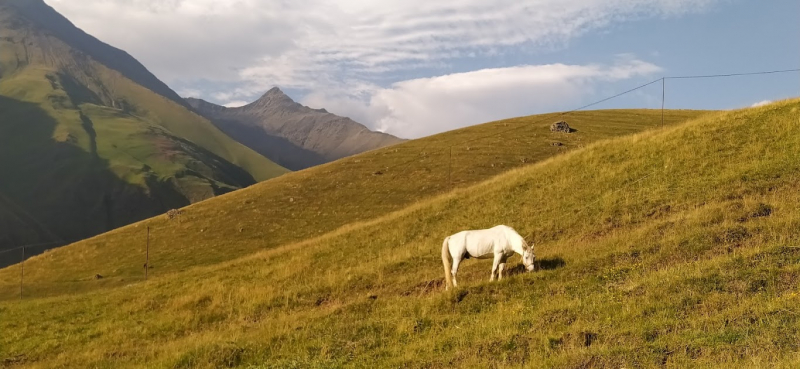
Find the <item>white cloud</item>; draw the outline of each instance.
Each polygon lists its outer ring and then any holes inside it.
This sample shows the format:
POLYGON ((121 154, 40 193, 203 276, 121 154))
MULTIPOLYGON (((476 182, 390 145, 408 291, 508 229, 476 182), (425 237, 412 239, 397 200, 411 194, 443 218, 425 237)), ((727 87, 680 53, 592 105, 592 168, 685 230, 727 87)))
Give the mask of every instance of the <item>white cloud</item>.
POLYGON ((223 106, 230 108, 234 108, 243 106, 248 104, 248 102, 246 101, 236 100, 238 101, 233 101, 223 104, 223 106))
MULTIPOLYGON (((455 104, 460 111, 473 111, 475 117, 495 117, 461 101, 493 101, 492 93, 498 93, 502 86, 511 86, 528 95, 534 86, 551 86, 551 74, 542 73, 519 76, 507 73, 529 73, 531 67, 490 69, 464 74, 396 82, 399 80, 444 73, 454 64, 468 65, 470 60, 514 54, 531 54, 539 50, 563 47, 572 39, 622 22, 702 11, 720 0, 454 0, 449 1, 409 0, 364 1, 360 0, 45 0, 86 31, 113 45, 130 52, 167 83, 203 91, 201 97, 230 102, 251 99, 273 86, 303 91, 309 103, 325 102, 371 126, 388 129, 404 136, 414 136, 431 131, 414 128, 425 108, 417 105, 425 93, 433 97, 455 96, 447 104, 455 104), (365 98, 369 108, 363 109, 365 98)), ((600 81, 601 77, 571 76, 572 87, 564 87, 563 94, 589 80, 600 81)), ((604 78, 623 79, 627 70, 604 69, 604 78)), ((520 97, 509 96, 510 100, 497 100, 498 105, 521 106, 520 97)), ((583 70, 572 66, 570 70, 579 74, 583 70)))
POLYGON ((176 91, 180 96, 187 97, 198 97, 202 95, 202 91, 198 89, 186 88, 184 89, 180 89, 176 91))
POLYGON ((515 52, 563 44, 569 40, 612 23, 648 17, 673 15, 703 9, 716 0, 501 0, 489 2, 481 0, 466 0, 443 2, 424 0, 385 0, 378 2, 348 1, 325 2, 327 14, 317 13, 314 19, 325 27, 311 29, 295 43, 295 47, 279 55, 265 57, 257 64, 241 71, 242 78, 250 82, 251 94, 276 85, 285 87, 311 90, 341 85, 345 81, 374 82, 374 78, 391 72, 443 67, 455 60, 502 54, 513 48, 515 52))
POLYGON ((571 107, 583 99, 593 95, 597 84, 625 80, 657 73, 662 70, 655 65, 637 60, 623 60, 612 66, 555 64, 491 69, 397 82, 389 88, 375 88, 363 97, 349 97, 338 91, 331 93, 314 92, 302 100, 304 104, 314 107, 324 107, 334 113, 351 117, 358 121, 374 122, 374 128, 409 138, 414 138, 475 124, 499 119, 571 107))
POLYGON ((768 100, 764 100, 759 102, 758 102, 750 106, 754 108, 757 107, 761 107, 772 103, 774 101, 768 100))
POLYGON ((159 77, 169 83, 189 79, 238 80, 240 71, 257 63, 263 57, 283 53, 291 48, 299 30, 291 24, 291 19, 283 18, 283 6, 278 2, 250 0, 225 1, 199 0, 46 0, 46 2, 81 28, 101 40, 130 53, 159 77))
POLYGON ((500 53, 504 47, 558 44, 615 22, 656 16, 666 16, 701 10, 718 0, 502 0, 489 2, 478 0, 435 1, 425 0, 309 0, 287 1, 241 0, 232 1, 196 0, 46 0, 53 6, 87 31, 114 45, 131 52, 168 81, 190 78, 216 80, 251 79, 264 84, 306 88, 350 78, 364 79, 367 74, 433 65, 452 59, 500 53))

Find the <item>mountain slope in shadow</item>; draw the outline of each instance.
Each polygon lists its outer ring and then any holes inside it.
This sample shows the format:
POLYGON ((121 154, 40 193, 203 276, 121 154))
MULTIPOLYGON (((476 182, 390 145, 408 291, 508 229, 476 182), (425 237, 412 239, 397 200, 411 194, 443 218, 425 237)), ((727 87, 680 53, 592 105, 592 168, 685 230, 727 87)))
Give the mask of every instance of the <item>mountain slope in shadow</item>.
POLYGON ((0 252, 25 244, 47 243, 49 247, 90 237, 147 217, 245 187, 284 174, 287 170, 227 136, 206 119, 193 112, 184 101, 128 54, 105 44, 81 31, 40 0, 0 0, 0 190, 0 252))

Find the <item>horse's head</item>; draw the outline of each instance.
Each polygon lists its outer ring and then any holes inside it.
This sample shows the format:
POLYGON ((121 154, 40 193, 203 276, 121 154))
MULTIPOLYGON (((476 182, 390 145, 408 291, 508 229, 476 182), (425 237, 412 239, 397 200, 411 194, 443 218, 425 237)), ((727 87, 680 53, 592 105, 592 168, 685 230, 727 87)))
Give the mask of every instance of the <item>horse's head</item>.
POLYGON ((525 249, 522 256, 524 266, 529 272, 534 270, 535 268, 535 261, 536 257, 534 253, 533 247, 532 246, 525 249))

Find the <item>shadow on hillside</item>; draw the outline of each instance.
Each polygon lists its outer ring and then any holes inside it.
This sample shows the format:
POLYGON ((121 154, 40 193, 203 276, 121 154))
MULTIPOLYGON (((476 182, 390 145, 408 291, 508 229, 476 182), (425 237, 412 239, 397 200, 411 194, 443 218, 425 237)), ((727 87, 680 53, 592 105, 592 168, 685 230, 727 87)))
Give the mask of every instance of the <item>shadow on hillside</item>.
MULTIPOLYGON (((535 265, 535 271, 548 270, 552 270, 560 268, 566 266, 566 262, 560 257, 550 257, 546 258, 540 258, 536 260, 535 265)), ((527 271, 523 264, 519 263, 513 267, 508 269, 504 272, 504 276, 511 276, 519 274, 523 274, 527 272, 527 271)))
MULTIPOLYGON (((57 122, 36 104, 0 96, 0 172, 3 179, 0 183, 0 242, 0 251, 24 245, 62 241, 71 242, 87 238, 164 212, 170 209, 188 205, 188 200, 167 189, 169 183, 151 183, 150 194, 143 188, 123 181, 109 169, 108 161, 76 146, 77 138, 70 133, 60 137, 63 141, 56 141, 53 137, 57 122)), ((20 256, 15 252, 0 253, 0 267, 20 262, 20 256)), ((31 247, 25 257, 41 253, 56 246, 31 247)))
POLYGON ((210 116, 209 120, 219 129, 239 142, 276 163, 290 170, 295 171, 306 169, 310 167, 323 164, 331 161, 317 153, 299 146, 284 138, 269 134, 261 127, 242 124, 232 120, 218 119, 210 116))
POLYGON ((566 262, 560 257, 556 256, 555 257, 541 258, 536 260, 536 270, 551 270, 561 268, 566 266, 566 262))
MULTIPOLYGON (((213 170, 216 175, 211 176, 196 172, 187 172, 187 174, 193 175, 199 178, 206 178, 211 177, 215 180, 244 188, 258 182, 245 170, 228 162, 210 151, 186 139, 170 134, 170 138, 182 144, 182 149, 196 157, 208 158, 204 163, 213 170)), ((211 185, 216 196, 230 192, 230 190, 221 189, 212 183, 211 185)))

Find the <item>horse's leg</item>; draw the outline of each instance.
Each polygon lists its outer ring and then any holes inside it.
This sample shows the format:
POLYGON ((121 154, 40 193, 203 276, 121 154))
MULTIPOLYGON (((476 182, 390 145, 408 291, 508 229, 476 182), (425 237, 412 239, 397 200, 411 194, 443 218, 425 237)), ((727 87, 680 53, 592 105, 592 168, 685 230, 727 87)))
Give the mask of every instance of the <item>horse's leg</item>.
POLYGON ((493 265, 491 273, 490 281, 494 281, 495 279, 495 275, 498 269, 500 263, 501 257, 502 256, 496 255, 495 255, 493 263, 493 265))
POLYGON ((505 270, 506 265, 508 258, 507 256, 502 256, 499 263, 498 278, 498 280, 502 280, 503 274, 505 270))
POLYGON ((453 258, 452 273, 451 271, 453 287, 457 287, 457 281, 456 276, 458 271, 459 265, 462 260, 460 256, 458 257, 453 258))

